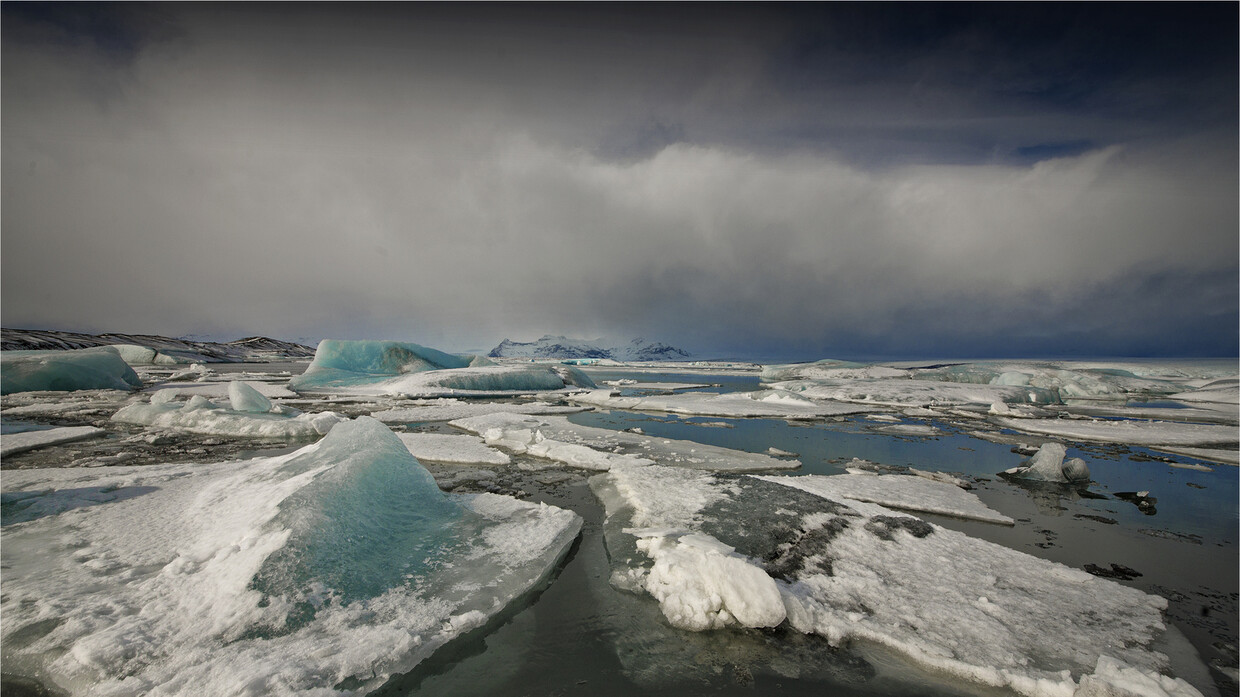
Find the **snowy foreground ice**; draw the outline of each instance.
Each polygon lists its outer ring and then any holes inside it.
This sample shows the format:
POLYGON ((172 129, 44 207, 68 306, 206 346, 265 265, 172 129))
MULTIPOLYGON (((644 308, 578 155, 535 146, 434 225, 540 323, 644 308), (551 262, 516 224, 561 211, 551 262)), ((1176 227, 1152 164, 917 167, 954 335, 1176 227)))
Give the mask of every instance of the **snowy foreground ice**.
MULTIPOLYGON (((888 647, 919 663, 971 682, 1012 689, 1025 695, 1124 694, 1106 690, 1125 685, 1121 672, 1168 684, 1168 694, 1194 695, 1198 692, 1182 680, 1167 678, 1168 658, 1154 647, 1166 631, 1161 615, 1167 601, 1091 575, 945 529, 901 513, 841 496, 834 489, 772 478, 731 477, 702 472, 648 466, 614 468, 590 481, 607 508, 607 533, 615 586, 653 595, 671 625, 697 631, 737 625, 758 628, 788 624, 798 631, 821 635, 834 644, 860 640, 888 647)), ((920 478, 904 477, 917 485, 936 484, 920 478)))
POLYGON ((325 439, 286 456, 205 466, 170 465, 135 468, 31 470, 5 473, 3 655, 6 671, 24 671, 74 693, 118 695, 173 694, 251 695, 326 694, 377 687, 391 674, 409 670, 446 641, 481 625, 547 577, 578 533, 581 519, 570 511, 488 494, 444 495, 396 436, 379 422, 365 417, 338 425, 325 439))

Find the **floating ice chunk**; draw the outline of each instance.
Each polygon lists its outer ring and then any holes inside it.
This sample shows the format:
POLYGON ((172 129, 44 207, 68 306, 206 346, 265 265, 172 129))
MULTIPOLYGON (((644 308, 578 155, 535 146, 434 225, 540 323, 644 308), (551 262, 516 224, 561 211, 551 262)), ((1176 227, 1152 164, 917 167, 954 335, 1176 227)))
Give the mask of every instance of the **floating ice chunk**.
POLYGON ((598 390, 570 396, 574 402, 609 408, 645 411, 659 411, 691 415, 739 418, 750 417, 763 417, 789 419, 809 419, 869 412, 874 408, 857 405, 814 401, 798 395, 778 390, 744 393, 711 394, 707 393, 625 397, 612 390, 598 390))
POLYGON ((426 401, 411 407, 403 407, 380 411, 372 412, 371 416, 386 423, 400 423, 449 421, 500 412, 537 415, 578 413, 589 409, 589 407, 552 405, 546 402, 502 403, 473 402, 454 399, 437 399, 426 401))
POLYGON ((201 395, 194 395, 184 404, 172 401, 165 390, 153 394, 151 403, 134 403, 121 409, 112 416, 114 422, 144 425, 203 434, 290 439, 302 439, 315 438, 326 433, 344 418, 333 412, 325 412, 292 416, 282 413, 254 413, 221 408, 201 395))
MULTIPOLYGON (((782 594, 789 626, 799 631, 821 635, 836 645, 856 639, 886 647, 922 665, 974 683, 1009 688, 1024 695, 1073 695, 1080 676, 1094 673, 1100 655, 1113 656, 1134 668, 1168 676, 1169 659, 1152 647, 1167 629, 1162 617, 1167 601, 1080 571, 967 536, 873 504, 846 499, 827 499, 757 477, 726 478, 701 472, 676 473, 683 481, 658 481, 667 468, 652 465, 644 468, 618 468, 590 479, 591 487, 607 507, 606 536, 614 583, 644 591, 653 567, 637 547, 653 535, 633 528, 662 527, 665 536, 702 532, 749 560, 757 560, 782 594)), ((685 564, 679 573, 691 574, 694 567, 685 564)))
POLYGON ((1235 444, 1240 437, 1235 426, 1157 421, 1106 420, 1098 421, 1079 419, 1018 419, 996 418, 995 422, 1001 426, 1024 432, 1049 435, 1067 439, 1137 445, 1205 446, 1227 444, 1235 444))
POLYGON ((133 370, 113 347, 99 347, 85 349, 61 351, 0 351, 0 394, 34 391, 71 391, 97 389, 131 390, 142 386, 142 382, 133 370))
POLYGON ((386 394, 416 397, 458 394, 513 394, 534 391, 561 390, 567 385, 595 386, 583 373, 567 366, 498 366, 469 357, 456 356, 415 344, 394 342, 323 340, 317 349, 314 360, 302 375, 292 379, 288 387, 299 392, 351 394, 386 394))
POLYGON ((249 384, 241 381, 231 381, 228 386, 228 396, 232 410, 240 412, 257 413, 266 413, 272 411, 272 402, 249 384))
POLYGON ((511 463, 509 456, 504 453, 487 446, 482 439, 475 436, 431 433, 400 433, 399 437, 411 454, 422 460, 455 464, 477 464, 506 465, 511 463))
POLYGON ((483 436, 490 444, 593 469, 605 469, 614 465, 655 462, 666 465, 699 469, 750 471, 798 468, 800 461, 774 458, 764 454, 752 453, 685 441, 653 438, 640 434, 576 425, 563 416, 533 416, 505 413, 493 414, 456 420, 449 425, 483 436))
POLYGON ((25 521, 5 526, 2 646, 7 667, 19 665, 74 694, 337 694, 345 684, 353 694, 373 690, 395 673, 407 672, 449 640, 479 626, 548 577, 579 531, 580 519, 570 511, 493 495, 446 496, 386 426, 365 418, 343 425, 322 441, 285 456, 205 466, 164 465, 96 470, 24 470, 4 473, 6 510, 24 504, 25 521))
POLYGON ((1090 481, 1090 473, 1087 465, 1081 458, 1072 458, 1065 461, 1066 449, 1061 443, 1045 443, 1025 464, 1005 471, 1004 474, 1015 477, 1058 483, 1082 483, 1090 481))
POLYGON ((956 406, 969 404, 990 405, 996 402, 1049 404, 1058 403, 1058 395, 1049 391, 1023 387, 983 384, 963 384, 926 380, 849 380, 829 382, 796 381, 775 383, 770 386, 799 394, 807 398, 901 407, 916 406, 956 406))
POLYGON ((76 426, 27 431, 19 433, 7 433, 0 436, 0 458, 31 450, 105 435, 106 431, 99 428, 88 426, 76 426))
MULTIPOLYGON (((229 399, 229 387, 232 381, 212 380, 187 384, 177 384, 176 388, 179 396, 184 397, 199 395, 212 399, 229 399)), ((269 400, 296 398, 300 395, 279 384, 263 381, 253 380, 245 381, 247 385, 269 400)))
POLYGON ((175 372, 167 379, 170 381, 193 380, 201 380, 214 373, 214 371, 206 367, 200 363, 195 363, 186 369, 175 372))
POLYGON ((1132 667, 1117 659, 1104 655, 1099 657, 1095 673, 1083 676, 1073 697, 1202 697, 1202 693, 1182 679, 1168 677, 1151 670, 1132 667))
POLYGON ((823 475, 758 477, 764 480, 805 491, 832 500, 849 499, 880 504, 888 507, 911 511, 919 511, 1013 526, 1014 520, 988 507, 976 496, 951 483, 916 476, 867 474, 823 475))
POLYGON ((734 624, 752 628, 773 627, 782 623, 786 615, 781 595, 774 580, 761 568, 712 537, 698 532, 678 535, 662 535, 646 537, 637 541, 637 547, 655 561, 645 581, 645 588, 659 603, 664 615, 673 626, 692 631, 722 628, 734 624))
POLYGON ((180 356, 166 354, 149 347, 133 344, 114 344, 110 347, 116 349, 126 363, 133 365, 173 365, 191 363, 190 359, 180 356))
POLYGON ((179 391, 174 388, 166 388, 158 390, 151 395, 150 399, 150 403, 154 405, 159 404, 166 404, 175 401, 179 395, 179 391))

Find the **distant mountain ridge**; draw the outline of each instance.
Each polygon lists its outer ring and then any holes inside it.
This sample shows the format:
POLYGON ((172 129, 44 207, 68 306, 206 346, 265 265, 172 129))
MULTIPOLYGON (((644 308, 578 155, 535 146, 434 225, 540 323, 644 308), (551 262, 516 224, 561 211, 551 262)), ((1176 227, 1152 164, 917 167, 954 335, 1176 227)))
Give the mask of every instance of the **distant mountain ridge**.
POLYGON ((229 342, 202 341, 141 334, 107 333, 97 335, 49 330, 5 329, 0 329, 0 350, 66 350, 120 344, 132 344, 155 349, 163 353, 209 362, 267 361, 284 359, 312 357, 316 349, 301 344, 258 336, 244 338, 229 342))
POLYGON ((488 353, 488 357, 499 358, 593 359, 610 359, 620 361, 658 361, 681 360, 692 357, 688 351, 659 342, 651 342, 639 337, 625 344, 613 345, 606 339, 587 340, 567 338, 563 336, 546 335, 533 342, 515 342, 506 338, 488 353))

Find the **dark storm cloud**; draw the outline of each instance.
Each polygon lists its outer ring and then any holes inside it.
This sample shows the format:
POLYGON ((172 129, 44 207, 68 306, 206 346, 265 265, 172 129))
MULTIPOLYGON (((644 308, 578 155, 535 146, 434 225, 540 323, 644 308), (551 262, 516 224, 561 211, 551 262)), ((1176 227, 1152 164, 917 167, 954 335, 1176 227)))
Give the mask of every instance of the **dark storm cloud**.
POLYGON ((1235 5, 859 5, 178 5, 5 6, 3 57, 3 318, 5 325, 160 332, 405 338, 448 348, 485 348, 503 336, 644 334, 711 353, 1236 353, 1237 298, 1235 5))

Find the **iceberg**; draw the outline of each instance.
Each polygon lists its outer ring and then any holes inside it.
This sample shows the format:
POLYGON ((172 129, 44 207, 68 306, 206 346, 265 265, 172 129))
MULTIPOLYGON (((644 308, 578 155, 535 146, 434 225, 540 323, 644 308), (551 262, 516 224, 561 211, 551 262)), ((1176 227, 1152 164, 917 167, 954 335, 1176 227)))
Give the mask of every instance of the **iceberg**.
POLYGON ((36 676, 68 694, 307 695, 370 692, 395 674, 409 671, 453 638, 480 627, 550 577, 580 530, 581 519, 570 511, 491 494, 445 495, 394 434, 376 420, 365 417, 342 424, 320 442, 283 456, 211 465, 162 465, 81 470, 54 469, 5 472, 2 625, 0 636, 6 670, 36 676))
POLYGON ((256 390, 243 382, 235 381, 229 385, 230 408, 222 408, 198 393, 183 402, 176 401, 180 389, 165 388, 152 394, 149 403, 138 402, 125 406, 112 415, 111 420, 115 422, 156 427, 210 435, 289 439, 314 439, 329 431, 344 418, 333 412, 302 414, 282 405, 274 405, 256 390))
POLYGON ((1020 466, 1007 470, 1003 474, 1014 477, 1058 483, 1088 483, 1091 478, 1087 464, 1081 458, 1072 458, 1065 461, 1066 449, 1062 444, 1052 442, 1042 445, 1032 457, 1020 466))
POLYGON ((142 387, 143 382, 112 346, 64 351, 0 351, 0 394, 34 391, 72 391, 98 389, 131 390, 142 387))
POLYGON ((420 460, 451 464, 509 465, 512 459, 502 452, 490 447, 479 437, 465 434, 413 433, 400 433, 399 437, 411 454, 420 460))
POLYGON ((181 356, 165 354, 149 347, 135 344, 112 344, 111 347, 117 350, 123 360, 129 365, 175 365, 191 363, 190 359, 181 356))
POLYGON ((1032 696, 1073 695, 1080 681, 1106 686, 1121 684, 1131 673, 1108 669, 1110 658, 1163 684, 1182 685, 1170 674, 1170 659, 1155 647, 1167 631, 1163 616, 1167 601, 1089 574, 943 528, 889 508, 833 494, 826 497, 754 476, 734 476, 653 466, 614 468, 589 480, 607 510, 604 527, 614 586, 655 597, 669 624, 687 629, 782 626, 823 637, 835 646, 860 641, 886 648, 920 665, 964 681, 1032 696), (773 603, 772 586, 783 603, 773 603))
POLYGON ((506 396, 531 392, 562 390, 568 385, 592 389, 597 386, 582 372, 568 366, 506 366, 486 365, 472 357, 455 356, 415 344, 394 342, 324 340, 319 344, 314 360, 303 375, 292 378, 289 388, 301 393, 387 395, 413 397, 432 397, 457 395, 486 396, 495 395, 506 396))

